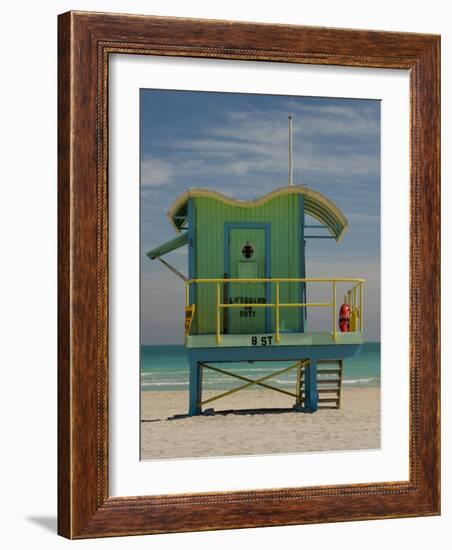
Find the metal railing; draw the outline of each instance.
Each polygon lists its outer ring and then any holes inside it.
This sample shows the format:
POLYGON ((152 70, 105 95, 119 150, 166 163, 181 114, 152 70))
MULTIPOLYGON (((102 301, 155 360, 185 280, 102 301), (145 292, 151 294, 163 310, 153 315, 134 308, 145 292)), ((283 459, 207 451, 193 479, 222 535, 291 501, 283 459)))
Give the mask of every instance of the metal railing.
POLYGON ((349 304, 350 308, 350 332, 354 332, 358 330, 358 324, 359 326, 359 331, 362 332, 363 306, 363 283, 359 282, 344 295, 344 303, 349 304))
POLYGON ((255 303, 247 307, 258 308, 275 308, 275 336, 276 342, 280 343, 280 310, 286 308, 326 307, 332 309, 332 330, 333 340, 337 341, 337 314, 337 283, 355 283, 353 287, 344 294, 344 302, 350 305, 350 331, 363 333, 363 286, 366 279, 350 278, 217 278, 210 279, 192 279, 186 280, 186 307, 190 306, 190 285, 207 284, 216 284, 216 343, 221 344, 221 312, 226 308, 243 308, 245 304, 227 303, 221 303, 221 285, 232 283, 236 284, 263 283, 275 285, 275 303, 255 303), (314 302, 310 303, 286 302, 280 302, 280 283, 332 283, 332 302, 314 302))

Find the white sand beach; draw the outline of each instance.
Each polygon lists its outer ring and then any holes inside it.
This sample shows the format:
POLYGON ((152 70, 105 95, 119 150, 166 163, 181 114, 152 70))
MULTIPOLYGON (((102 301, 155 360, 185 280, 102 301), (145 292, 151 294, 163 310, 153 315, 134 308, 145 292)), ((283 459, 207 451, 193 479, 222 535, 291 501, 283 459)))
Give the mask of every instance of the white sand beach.
MULTIPOLYGON (((293 400, 289 397, 264 389, 239 392, 211 404, 215 410, 214 415, 191 417, 186 416, 188 405, 188 391, 141 391, 141 459, 198 457, 327 451, 374 449, 380 448, 380 388, 348 388, 343 389, 342 409, 327 409, 311 414, 291 411, 293 400), (265 411, 266 408, 288 408, 283 412, 265 411), (227 414, 220 411, 235 410, 227 414)), ((203 398, 213 396, 216 392, 204 391, 203 398)))

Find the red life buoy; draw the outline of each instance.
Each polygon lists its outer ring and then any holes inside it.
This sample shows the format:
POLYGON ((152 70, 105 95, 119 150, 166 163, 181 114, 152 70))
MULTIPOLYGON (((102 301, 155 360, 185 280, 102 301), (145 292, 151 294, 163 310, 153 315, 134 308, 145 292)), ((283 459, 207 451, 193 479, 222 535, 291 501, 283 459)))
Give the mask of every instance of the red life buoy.
POLYGON ((341 332, 349 332, 350 330, 350 306, 346 303, 345 303, 341 305, 339 313, 339 327, 341 332))

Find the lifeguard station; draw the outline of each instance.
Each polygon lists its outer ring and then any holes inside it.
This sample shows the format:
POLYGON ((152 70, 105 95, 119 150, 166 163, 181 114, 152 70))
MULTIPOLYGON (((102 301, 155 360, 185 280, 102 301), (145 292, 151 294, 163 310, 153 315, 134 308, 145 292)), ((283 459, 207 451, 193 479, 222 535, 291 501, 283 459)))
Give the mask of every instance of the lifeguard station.
MULTIPOLYGON (((256 385, 292 396, 295 410, 314 412, 321 406, 341 407, 343 360, 358 353, 363 342, 363 278, 334 278, 334 264, 329 278, 306 278, 306 242, 312 238, 329 238, 340 241, 348 226, 345 216, 331 201, 317 191, 304 186, 294 186, 292 180, 292 164, 290 160, 289 185, 251 201, 240 201, 210 190, 190 189, 177 198, 167 214, 178 236, 147 253, 149 258, 158 259, 183 279, 186 287, 185 322, 186 333, 185 342, 190 367, 189 415, 202 413, 203 406, 237 391, 256 385), (243 385, 205 400, 202 396, 202 374, 204 369, 210 369, 243 381, 243 385), (245 361, 295 361, 290 365, 256 380, 236 374, 228 365, 245 361), (188 278, 182 275, 162 258, 166 253, 188 244, 188 278), (330 311, 324 331, 309 332, 307 308, 321 308, 330 311), (268 384, 269 380, 295 368, 297 375, 293 392, 268 384), (309 302, 311 285, 326 285, 329 289, 327 301, 309 302), (348 285, 342 304, 338 303, 337 287, 348 285), (315 225, 306 222, 310 219, 316 220, 315 225)), ((291 124, 290 125, 290 159, 292 151, 291 124)))

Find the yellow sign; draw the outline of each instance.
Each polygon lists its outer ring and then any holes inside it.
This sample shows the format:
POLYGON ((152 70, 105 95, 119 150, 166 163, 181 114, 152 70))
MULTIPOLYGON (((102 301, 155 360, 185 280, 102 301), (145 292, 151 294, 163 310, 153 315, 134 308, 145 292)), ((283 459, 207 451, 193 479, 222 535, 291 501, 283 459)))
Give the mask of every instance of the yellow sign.
POLYGON ((188 306, 185 309, 185 335, 189 334, 193 318, 195 310, 195 304, 188 306))

